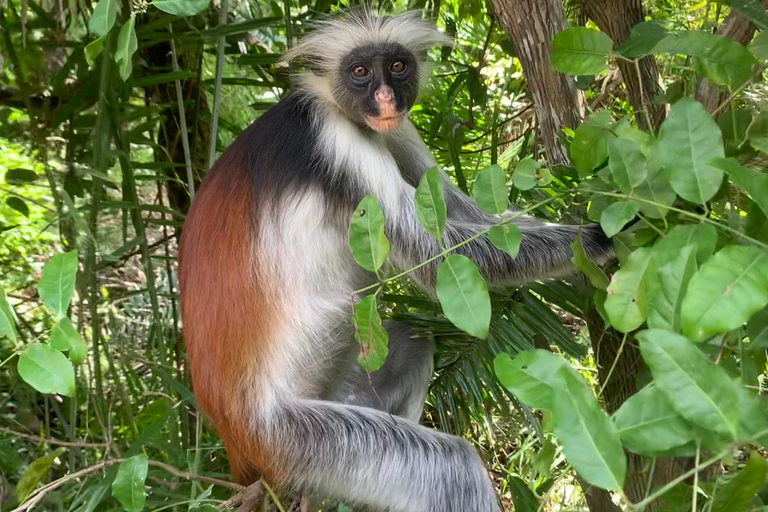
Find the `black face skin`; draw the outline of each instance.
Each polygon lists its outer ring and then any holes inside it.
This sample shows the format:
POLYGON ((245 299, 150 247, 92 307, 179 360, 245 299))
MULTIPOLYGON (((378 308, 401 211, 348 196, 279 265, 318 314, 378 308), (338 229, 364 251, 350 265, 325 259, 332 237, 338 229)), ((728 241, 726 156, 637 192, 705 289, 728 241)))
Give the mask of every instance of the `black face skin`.
POLYGON ((404 117, 413 105, 418 94, 419 85, 418 74, 418 63, 413 54, 397 43, 386 44, 355 48, 342 60, 339 71, 340 83, 334 90, 335 99, 350 119, 361 126, 370 126, 366 118, 372 119, 391 114, 391 109, 385 105, 387 112, 382 112, 382 106, 376 97, 376 90, 390 88, 394 96, 392 105, 399 116, 404 117))

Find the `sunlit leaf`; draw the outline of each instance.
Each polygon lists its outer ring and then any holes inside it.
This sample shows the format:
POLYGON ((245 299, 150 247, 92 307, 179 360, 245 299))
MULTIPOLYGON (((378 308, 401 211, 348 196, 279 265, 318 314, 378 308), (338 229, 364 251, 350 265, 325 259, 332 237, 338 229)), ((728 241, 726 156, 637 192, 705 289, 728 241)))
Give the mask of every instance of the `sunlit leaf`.
POLYGON ((488 235, 489 240, 498 248, 508 254, 513 258, 517 256, 519 252, 522 235, 519 228, 516 225, 509 223, 498 226, 495 226, 490 229, 488 235))
POLYGON ((138 48, 138 42, 135 31, 135 17, 131 16, 121 28, 119 35, 115 54, 115 58, 121 78, 125 81, 129 78, 132 72, 132 56, 138 48))
POLYGON ((99 0, 93 10, 89 25, 90 30, 99 37, 105 36, 114 25, 117 18, 117 4, 116 0, 99 0))
POLYGON ((494 361, 494 370, 500 382, 522 402, 533 408, 551 410, 553 407, 555 388, 563 385, 559 369, 566 363, 562 358, 546 350, 539 349, 521 352, 513 359, 506 353, 499 354, 494 361))
POLYGON ((153 0, 150 4, 161 10, 174 15, 181 16, 192 16, 201 12, 209 6, 211 0, 153 0))
POLYGON ((97 57, 101 54, 103 46, 103 37, 100 37, 86 45, 84 52, 86 61, 91 68, 95 64, 97 57))
POLYGON ((756 312, 768 304, 768 254, 761 250, 750 246, 726 246, 705 263, 701 267, 691 279, 682 306, 681 315, 683 332, 692 339, 699 341, 709 336, 737 328, 747 321, 756 312))
POLYGON ((730 378, 722 367, 715 364, 708 358, 690 341, 681 335, 665 330, 654 329, 640 332, 637 336, 643 358, 651 370, 657 389, 665 395, 673 408, 689 421, 709 430, 736 438, 738 430, 738 418, 737 397, 730 378))
POLYGON ((22 379, 38 391, 45 394, 56 393, 67 396, 74 396, 75 389, 74 370, 71 362, 60 352, 45 344, 33 343, 26 346, 19 357, 17 368, 22 379))
POLYGON ((653 282, 655 274, 651 249, 642 248, 633 252, 624 266, 612 276, 612 280, 607 290, 608 295, 604 305, 612 325, 621 332, 629 332, 641 326, 644 321, 649 297, 654 291, 657 284, 653 282))
POLYGON ((553 406, 554 431, 562 447, 567 460, 586 481, 595 486, 610 490, 623 490, 626 473, 626 457, 616 427, 599 404, 595 396, 581 376, 564 367, 559 370, 564 385, 555 390, 553 406))
POLYGON ((85 343, 80 335, 67 317, 63 317, 59 321, 53 328, 51 332, 50 342, 50 346, 59 351, 69 351, 69 358, 75 364, 81 364, 84 360, 86 356, 86 347, 85 343))
POLYGON ((612 237, 621 231, 625 225, 633 219, 637 214, 640 208, 635 204, 624 201, 620 201, 612 204, 602 212, 600 223, 603 230, 608 237, 612 237))
POLYGON ((120 503, 126 512, 141 512, 145 506, 146 498, 144 486, 148 471, 148 461, 146 455, 140 454, 125 460, 121 463, 116 475, 112 484, 112 494, 120 503))
POLYGON ((436 292, 444 313, 452 323, 462 330, 484 340, 488 333, 491 316, 491 305, 487 284, 481 275, 476 265, 469 259, 459 254, 451 254, 438 266, 436 292))
POLYGON ((355 334, 356 339, 361 346, 358 362, 366 371, 373 372, 379 369, 384 363, 388 354, 388 333, 384 328, 377 307, 376 295, 368 295, 358 302, 355 306, 354 322, 356 327, 355 334))
POLYGON ((659 135, 659 152, 662 162, 670 174, 670 182, 673 188, 682 198, 695 203, 706 203, 718 190, 723 180, 723 171, 710 163, 711 159, 724 157, 723 141, 719 127, 700 103, 689 99, 682 99, 675 104, 661 127, 659 135))
POLYGON ((552 42, 552 65, 558 71, 572 75, 594 75, 606 69, 606 58, 612 54, 613 42, 604 32, 583 27, 573 27, 556 34, 552 42))
POLYGON ((371 272, 375 272, 381 268, 390 250, 390 244, 384 232, 385 217, 376 199, 367 194, 358 205, 351 218, 348 236, 349 244, 354 258, 358 265, 371 272))
POLYGON ((415 205, 417 217, 419 221, 426 231, 438 240, 442 242, 445 225, 446 215, 446 206, 444 196, 444 185, 442 176, 438 167, 432 167, 422 176, 415 194, 415 205))
POLYGON ((513 183, 516 188, 520 190, 529 190, 536 186, 538 163, 534 160, 530 158, 525 158, 517 163, 513 172, 513 183))
POLYGON ((483 211, 493 214, 499 214, 505 212, 508 206, 508 196, 509 192, 506 185, 506 174, 499 165, 492 165, 480 171, 477 176, 473 189, 474 198, 477 204, 483 211))
POLYGON ((43 303, 59 317, 65 316, 74 291, 78 267, 78 256, 76 250, 55 255, 44 267, 38 285, 38 291, 43 303))
POLYGON ((15 312, 7 300, 4 289, 0 286, 0 340, 4 337, 8 338, 10 341, 15 342, 17 339, 17 334, 15 326, 16 320, 15 312))

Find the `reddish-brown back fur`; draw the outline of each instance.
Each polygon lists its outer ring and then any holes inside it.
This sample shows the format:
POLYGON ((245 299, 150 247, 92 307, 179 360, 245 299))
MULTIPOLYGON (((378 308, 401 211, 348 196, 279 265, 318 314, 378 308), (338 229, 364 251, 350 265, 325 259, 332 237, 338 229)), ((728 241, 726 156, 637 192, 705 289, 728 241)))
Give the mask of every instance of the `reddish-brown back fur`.
POLYGON ((258 263, 258 258, 254 251, 254 239, 258 219, 255 213, 253 185, 247 171, 243 152, 234 146, 221 157, 194 199, 185 223, 179 251, 179 277, 184 337, 190 366, 194 392, 199 406, 214 423, 227 448, 232 476, 239 482, 249 484, 256 475, 254 470, 268 471, 265 457, 253 432, 249 432, 249 411, 253 410, 246 395, 255 391, 252 386, 247 389, 245 379, 253 376, 260 358, 266 359, 266 342, 277 319, 273 304, 274 297, 268 297, 268 281, 258 263))

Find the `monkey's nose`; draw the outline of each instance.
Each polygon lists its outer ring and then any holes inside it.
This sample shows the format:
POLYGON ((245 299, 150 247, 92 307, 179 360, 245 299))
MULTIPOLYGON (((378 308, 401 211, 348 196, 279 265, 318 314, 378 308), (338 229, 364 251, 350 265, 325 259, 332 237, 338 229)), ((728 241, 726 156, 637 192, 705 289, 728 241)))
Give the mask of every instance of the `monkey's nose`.
POLYGON ((376 101, 380 103, 385 102, 391 103, 394 99, 393 91, 389 86, 383 85, 376 90, 374 96, 376 101))

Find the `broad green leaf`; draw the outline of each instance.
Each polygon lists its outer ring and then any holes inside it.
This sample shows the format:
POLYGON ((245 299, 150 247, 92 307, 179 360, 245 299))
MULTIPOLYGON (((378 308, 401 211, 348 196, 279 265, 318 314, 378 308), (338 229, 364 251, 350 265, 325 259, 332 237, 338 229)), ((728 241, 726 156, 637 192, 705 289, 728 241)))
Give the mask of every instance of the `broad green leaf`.
POLYGON ((488 238, 496 247, 510 255, 513 259, 517 256, 520 248, 520 244, 522 239, 522 235, 518 226, 508 223, 499 226, 495 226, 491 228, 488 234, 488 238))
POLYGON ((146 499, 144 486, 148 471, 148 460, 145 454, 140 454, 125 460, 121 463, 114 480, 112 484, 112 494, 120 503, 126 512, 141 512, 145 505, 146 499))
POLYGON ((647 176, 647 166, 645 156, 636 143, 631 140, 623 138, 617 138, 610 141, 608 145, 609 155, 609 168, 614 181, 623 193, 629 194, 645 180, 647 176))
POLYGON ((34 170, 23 168, 11 168, 6 171, 4 180, 8 183, 14 185, 22 185, 30 183, 34 183, 37 179, 37 175, 34 170))
POLYGON ((534 456, 531 462, 533 467, 538 473, 546 478, 550 477, 551 468, 557 454, 557 447, 550 435, 546 435, 539 451, 534 456))
POLYGON ((384 363, 388 354, 388 333, 384 328, 377 307, 376 295, 367 295, 355 305, 355 336, 361 347, 358 362, 367 372, 376 372, 384 363))
POLYGON ((0 339, 7 337, 11 342, 15 342, 17 339, 17 334, 15 326, 16 320, 15 312, 7 300, 4 289, 0 286, 0 339))
POLYGON ((84 52, 86 61, 89 66, 93 67, 96 61, 96 58, 101 54, 103 46, 103 37, 99 37, 93 41, 88 44, 85 48, 84 52))
POLYGON ((710 510, 718 512, 743 512, 750 509, 749 505, 753 496, 764 487, 766 479, 766 462, 757 451, 753 451, 747 459, 745 466, 734 474, 730 474, 719 479, 712 494, 710 510))
POLYGON ((51 332, 50 342, 50 346, 59 351, 69 351, 69 358, 75 364, 81 364, 84 360, 86 356, 86 347, 85 343, 80 335, 67 317, 63 317, 59 321, 53 328, 51 332))
POLYGON ((573 255, 571 260, 577 269, 586 275, 592 285, 599 290, 606 290, 610 282, 608 278, 600 267, 587 257, 584 251, 583 246, 581 231, 579 231, 575 240, 570 245, 573 255))
POLYGON ((376 199, 367 194, 358 205, 351 218, 348 237, 350 247, 354 258, 358 265, 371 272, 376 272, 381 268, 390 250, 390 244, 384 232, 385 217, 376 199))
POLYGON ((715 364, 698 349, 691 341, 680 335, 666 330, 652 329, 637 334, 643 358, 651 370, 657 389, 665 395, 670 403, 684 418, 693 423, 711 431, 737 438, 738 428, 738 415, 737 396, 732 382, 723 368, 715 364))
POLYGON ((506 211, 509 203, 508 198, 509 192, 506 185, 506 175, 500 166, 494 164, 480 171, 477 176, 474 186, 473 191, 474 198, 478 206, 484 211, 491 214, 499 214, 506 211))
POLYGON ((667 451, 695 440, 694 434, 689 423, 682 418, 671 406, 664 395, 651 384, 625 401, 614 415, 613 419, 622 441, 628 450, 638 454, 652 456, 656 453, 667 451))
POLYGON ((738 399, 739 423, 739 435, 738 440, 744 443, 748 443, 759 444, 765 446, 768 442, 768 402, 761 400, 753 393, 737 382, 733 382, 738 399))
POLYGON ((750 246, 726 246, 700 267, 691 279, 682 305, 681 316, 683 332, 693 340, 700 341, 710 336, 737 328, 749 320, 752 315, 768 304, 768 254, 761 250, 750 246))
POLYGON ((752 114, 749 108, 731 108, 721 116, 717 118, 718 126, 720 127, 724 143, 726 154, 732 154, 737 152, 747 140, 747 131, 752 121, 752 114))
POLYGON ((25 217, 29 217, 29 208, 25 201, 20 198, 16 196, 8 196, 5 202, 7 206, 19 212, 25 217))
POLYGON ((536 495, 523 480, 514 476, 506 478, 507 485, 512 497, 515 512, 539 512, 539 502, 536 495))
POLYGON ((556 70, 566 74, 575 75, 594 75, 606 69, 606 58, 612 54, 613 42, 604 32, 583 27, 573 27, 556 34, 552 43, 552 65, 556 70))
POLYGON ((697 66, 709 80, 715 83, 735 90, 740 87, 751 78, 753 68, 757 62, 753 55, 742 45, 727 37, 717 35, 713 45, 705 47, 697 66))
POLYGON ((57 254, 44 266, 38 285, 38 292, 43 303, 59 317, 66 315, 74 290, 78 267, 78 256, 75 250, 57 254))
POLYGON ((754 116, 747 130, 747 137, 751 146, 755 149, 767 154, 768 154, 768 112, 762 112, 754 116))
POLYGON ((730 158, 712 160, 711 163, 729 174, 733 182, 745 191, 755 203, 759 206, 766 216, 768 216, 768 173, 758 171, 741 166, 736 159, 730 158))
POLYGON ((608 142, 615 137, 608 129, 611 115, 610 111, 602 110, 592 114, 575 130, 574 137, 569 150, 574 166, 582 178, 590 175, 594 169, 604 162, 608 157, 608 142))
POLYGON ((753 39, 748 46, 748 50, 752 53, 752 55, 759 59, 764 60, 768 60, 768 32, 763 31, 756 35, 753 39))
POLYGON ((209 6, 211 0, 153 0, 150 4, 161 10, 173 15, 182 16, 192 16, 201 12, 209 6))
POLYGON ((627 58, 632 59, 640 58, 653 53, 653 51, 660 41, 667 37, 669 33, 664 27, 655 22, 641 22, 632 28, 629 38, 622 44, 618 50, 620 54, 627 58))
POLYGON ((132 56, 138 48, 138 43, 135 31, 135 16, 130 16, 129 20, 122 27, 119 34, 115 56, 121 78, 125 81, 129 78, 132 72, 132 56))
POLYGON ((635 202, 639 207, 642 213, 647 216, 653 218, 662 219, 666 217, 670 207, 674 204, 677 196, 671 185, 665 169, 660 164, 656 165, 649 165, 646 180, 639 184, 633 192, 633 197, 639 198, 635 202))
POLYGON ((513 172, 513 185, 520 190, 529 190, 536 186, 537 178, 537 171, 539 164, 534 160, 528 157, 521 160, 517 163, 513 172))
POLYGON ((115 24, 117 17, 117 4, 116 0, 99 0, 94 9, 89 24, 89 28, 96 36, 101 37, 105 36, 115 24))
POLYGON ((641 326, 645 319, 647 305, 649 299, 658 284, 653 282, 656 273, 653 262, 651 249, 641 248, 633 252, 624 266, 612 276, 612 280, 607 290, 608 295, 604 306, 612 325, 619 331, 627 333, 641 326))
POLYGON ((422 176, 415 194, 415 205, 417 217, 424 229, 439 241, 442 242, 444 232, 446 216, 446 206, 444 196, 444 185, 442 176, 438 167, 432 167, 422 176))
POLYGON ((607 416, 583 378, 563 366, 559 371, 563 385, 555 390, 553 407, 554 431, 562 447, 567 460, 588 483, 605 489, 617 491, 623 489, 626 472, 626 457, 615 425, 607 416))
POLYGON ((679 332, 681 327, 681 311, 682 301, 686 293, 691 278, 697 270, 696 259, 696 244, 684 246, 673 260, 658 269, 659 275, 659 285, 654 294, 650 297, 647 322, 649 327, 669 330, 679 332))
POLYGON ((658 146, 661 161, 670 174, 670 182, 673 188, 682 198, 695 203, 706 203, 718 190, 723 180, 723 171, 709 163, 712 159, 724 157, 723 141, 719 127, 700 103, 689 99, 682 99, 675 104, 660 129, 658 146))
POLYGON ((491 305, 487 284, 481 275, 476 265, 469 259, 459 254, 451 254, 440 264, 437 270, 436 290, 439 301, 446 316, 457 327, 472 335, 482 339, 487 338, 491 316, 491 305))
POLYGON ((38 391, 45 394, 56 393, 67 396, 74 396, 75 389, 74 370, 71 362, 60 352, 45 344, 33 343, 26 346, 19 356, 17 368, 22 379, 38 391))
POLYGON ((707 224, 686 224, 676 226, 663 238, 657 241, 653 247, 653 255, 657 268, 665 265, 675 260, 685 246, 695 244, 697 248, 697 262, 700 264, 708 260, 715 251, 717 240, 717 232, 714 226, 707 224))
POLYGON ((552 410, 553 406, 555 389, 563 385, 559 369, 565 364, 563 359, 546 350, 539 349, 520 352, 513 360, 507 353, 499 354, 494 360, 494 370, 500 382, 522 402, 531 407, 539 409, 552 410))
POLYGON ((636 204, 624 201, 620 201, 612 204, 602 212, 600 223, 603 230, 608 237, 612 237, 621 231, 625 225, 637 215, 639 208, 636 204))
POLYGON ((52 462, 65 452, 65 448, 61 447, 49 454, 38 458, 28 464, 16 487, 16 497, 19 503, 23 503, 35 489, 37 485, 43 482, 47 478, 52 462))

